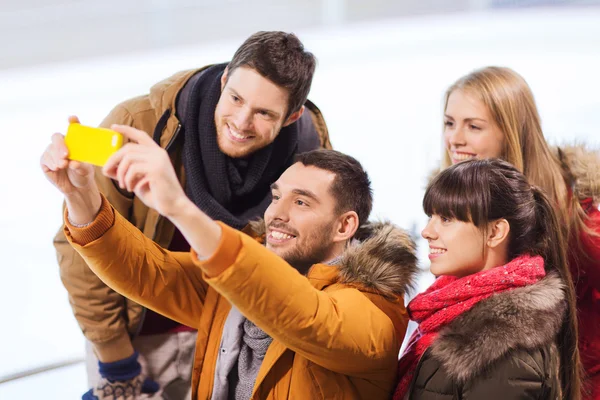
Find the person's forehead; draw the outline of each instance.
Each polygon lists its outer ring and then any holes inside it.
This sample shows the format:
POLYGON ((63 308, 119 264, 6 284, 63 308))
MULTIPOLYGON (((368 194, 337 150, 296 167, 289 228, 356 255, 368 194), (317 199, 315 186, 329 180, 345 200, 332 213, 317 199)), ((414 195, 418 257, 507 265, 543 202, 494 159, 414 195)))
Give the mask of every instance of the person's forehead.
POLYGON ((288 96, 287 90, 277 85, 257 72, 256 70, 246 67, 238 67, 230 74, 226 87, 232 89, 246 101, 251 103, 253 107, 260 108, 284 108, 287 106, 288 96))
POLYGON ((295 163, 286 170, 277 181, 276 184, 281 190, 293 191, 294 190, 305 190, 310 191, 320 197, 330 196, 329 190, 335 178, 335 174, 331 172, 312 166, 306 166, 300 163, 295 163))
POLYGON ((461 112, 474 111, 482 113, 487 114, 487 109, 482 101, 476 96, 472 93, 463 90, 457 89, 450 94, 448 101, 448 105, 447 110, 450 109, 455 112, 461 112))

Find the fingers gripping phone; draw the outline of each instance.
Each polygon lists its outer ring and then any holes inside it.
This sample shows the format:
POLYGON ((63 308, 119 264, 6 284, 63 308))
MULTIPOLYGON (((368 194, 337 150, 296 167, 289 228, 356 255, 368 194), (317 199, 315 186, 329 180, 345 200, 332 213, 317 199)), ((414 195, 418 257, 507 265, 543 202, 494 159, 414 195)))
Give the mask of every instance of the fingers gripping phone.
POLYGON ((111 155, 113 154, 123 146, 123 136, 119 133, 109 129, 85 126, 78 123, 70 123, 65 138, 65 143, 69 152, 69 159, 83 162, 99 166, 103 166, 111 155))

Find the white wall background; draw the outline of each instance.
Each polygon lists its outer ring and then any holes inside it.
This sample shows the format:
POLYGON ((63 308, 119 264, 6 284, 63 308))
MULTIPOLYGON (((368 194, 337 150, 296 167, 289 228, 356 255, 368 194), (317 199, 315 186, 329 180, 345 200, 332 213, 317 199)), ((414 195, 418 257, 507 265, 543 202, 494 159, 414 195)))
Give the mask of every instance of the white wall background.
MULTIPOLYGON (((600 8, 462 14, 391 20, 374 24, 359 24, 333 29, 297 31, 307 48, 317 55, 319 63, 310 97, 324 112, 335 148, 358 157, 372 177, 376 200, 374 216, 389 219, 406 228, 421 230, 425 221, 420 204, 428 172, 437 166, 441 155, 442 94, 454 80, 476 68, 491 65, 509 66, 525 76, 535 95, 548 139, 554 143, 578 140, 598 144, 600 120, 600 8)), ((227 60, 245 37, 194 47, 49 65, 0 72, 0 122, 2 127, 0 151, 0 255, 0 303, 2 320, 0 332, 0 376, 83 355, 83 339, 69 307, 65 290, 60 281, 51 239, 61 222, 61 196, 45 179, 39 167, 39 158, 54 131, 65 132, 68 115, 77 114, 84 124, 97 125, 113 106, 125 99, 146 92, 152 84, 179 70, 227 60)), ((44 393, 44 398, 78 398, 86 388, 82 365, 59 371, 0 385, 0 398, 32 398, 44 393)), ((420 246, 422 268, 428 268, 427 248, 420 246)), ((423 275, 421 290, 431 282, 429 275, 423 275)))

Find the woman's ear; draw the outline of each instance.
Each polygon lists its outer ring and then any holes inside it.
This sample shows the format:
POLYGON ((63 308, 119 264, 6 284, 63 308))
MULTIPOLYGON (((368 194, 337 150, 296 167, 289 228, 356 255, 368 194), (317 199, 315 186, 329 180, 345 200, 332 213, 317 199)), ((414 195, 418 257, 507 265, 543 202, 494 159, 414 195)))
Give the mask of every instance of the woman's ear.
POLYGON ((488 232, 487 242, 487 246, 491 248, 495 248, 504 244, 505 245, 507 244, 507 240, 510 232, 510 225, 506 219, 499 219, 489 223, 488 232))

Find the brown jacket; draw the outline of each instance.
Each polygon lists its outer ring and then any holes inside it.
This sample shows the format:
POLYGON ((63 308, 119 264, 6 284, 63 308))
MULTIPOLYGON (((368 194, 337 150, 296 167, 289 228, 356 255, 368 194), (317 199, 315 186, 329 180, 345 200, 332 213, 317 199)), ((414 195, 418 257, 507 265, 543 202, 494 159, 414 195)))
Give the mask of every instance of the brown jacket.
MULTIPOLYGON (((69 300, 75 316, 86 338, 92 342, 100 358, 107 361, 113 361, 132 353, 131 337, 135 336, 141 327, 144 313, 143 307, 117 293, 104 284, 88 267, 82 259, 67 242, 61 227, 54 240, 62 281, 69 294, 69 300)), ((157 132, 160 138, 160 145, 164 148, 170 148, 178 134, 181 126, 175 111, 177 95, 191 76, 209 66, 200 69, 183 71, 153 86, 148 94, 128 100, 115 107, 100 125, 109 128, 114 123, 132 126, 153 135, 158 124, 163 127, 162 132, 157 132), (171 111, 165 121, 163 116, 167 110, 171 111)), ((163 247, 168 247, 174 232, 174 226, 156 212, 148 208, 130 193, 123 192, 109 179, 103 176, 98 168, 96 177, 102 192, 120 214, 125 216, 148 237, 154 240, 163 247)), ((308 101, 306 106, 315 127, 320 137, 322 147, 331 148, 326 124, 319 109, 308 101)), ((183 165, 178 151, 171 151, 172 160, 183 185, 184 181, 183 165)))
POLYGON ((414 243, 406 233, 388 224, 375 224, 361 243, 350 247, 336 266, 320 264, 313 265, 307 277, 301 275, 282 259, 245 234, 223 225, 223 233, 218 249, 210 259, 201 262, 191 253, 170 252, 155 244, 110 207, 104 199, 101 212, 92 225, 79 229, 68 226, 65 230, 66 236, 96 274, 112 288, 145 306, 184 324, 198 329, 198 335, 192 381, 193 399, 210 399, 224 325, 232 304, 273 338, 259 371, 251 399, 388 399, 395 385, 397 357, 408 321, 402 295, 413 282, 417 269, 414 243))

